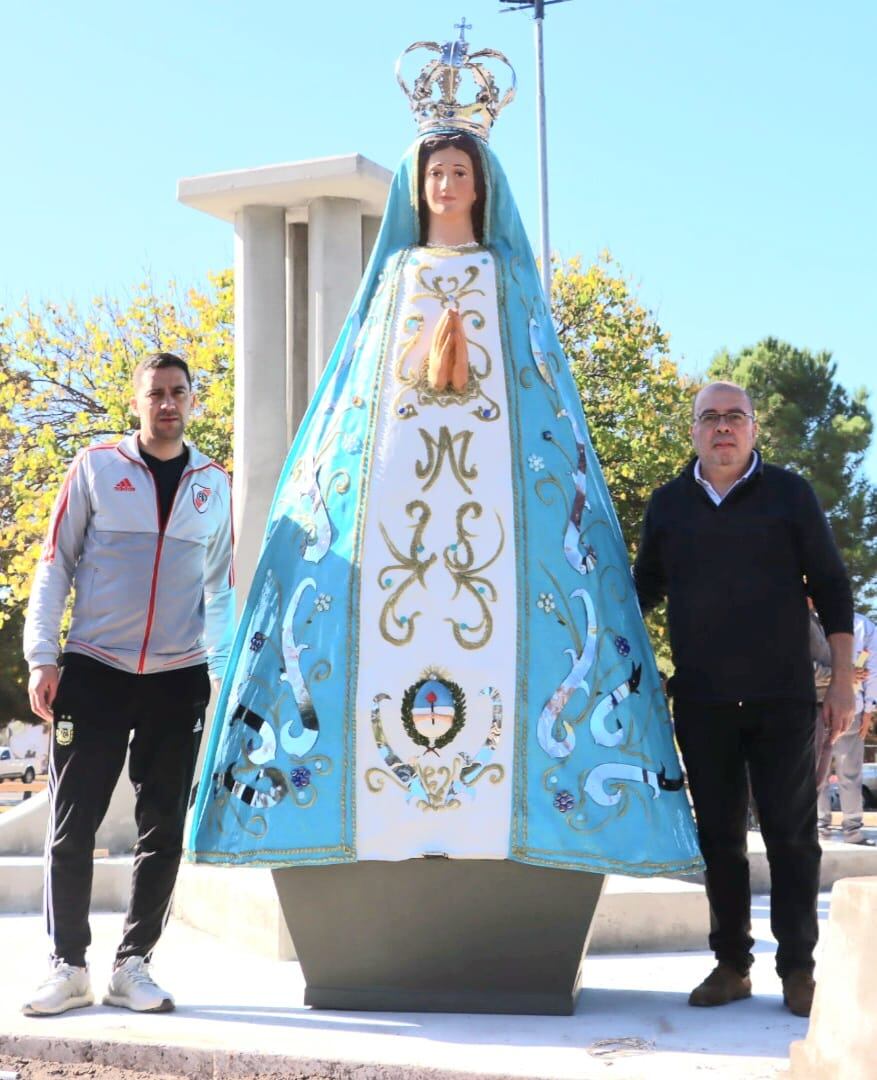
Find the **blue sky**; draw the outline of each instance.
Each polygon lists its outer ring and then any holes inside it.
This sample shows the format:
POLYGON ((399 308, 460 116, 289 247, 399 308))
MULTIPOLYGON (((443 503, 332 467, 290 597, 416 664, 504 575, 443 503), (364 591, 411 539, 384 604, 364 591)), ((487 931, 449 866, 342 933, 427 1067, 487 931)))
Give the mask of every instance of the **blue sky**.
MULTIPOLYGON (((701 373, 718 347, 737 349, 771 333, 806 348, 832 350, 845 386, 875 386, 877 251, 874 43, 877 38, 877 6, 872 1, 742 0, 731 6, 693 0, 575 0, 546 9, 552 248, 589 259, 609 248, 669 334, 682 370, 701 373)), ((473 45, 503 49, 518 70, 518 98, 500 120, 492 137, 536 247, 538 243, 532 22, 527 14, 499 14, 499 0, 471 0, 452 9, 420 0, 307 4, 300 0, 154 0, 147 6, 97 0, 0 3, 4 164, 0 172, 0 305, 15 306, 26 293, 34 300, 123 295, 145 276, 201 285, 207 272, 232 263, 231 227, 175 203, 175 181, 184 176, 355 151, 393 168, 415 132, 393 77, 394 58, 414 39, 446 39, 465 10, 473 45)), ((869 458, 869 473, 877 480, 877 448, 869 458)))

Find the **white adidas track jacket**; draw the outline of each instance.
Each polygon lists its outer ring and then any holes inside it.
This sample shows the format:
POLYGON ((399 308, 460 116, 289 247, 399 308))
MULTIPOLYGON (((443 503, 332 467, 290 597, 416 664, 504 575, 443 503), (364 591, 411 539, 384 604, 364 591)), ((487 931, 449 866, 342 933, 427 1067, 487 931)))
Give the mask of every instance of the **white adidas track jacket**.
POLYGON ((58 663, 60 622, 71 586, 75 589, 72 620, 64 651, 86 654, 122 670, 146 674, 208 662, 211 676, 222 677, 230 650, 234 630, 233 541, 230 481, 225 471, 192 446, 164 531, 160 529, 158 495, 154 477, 140 456, 136 434, 116 443, 87 447, 74 459, 54 506, 40 562, 35 575, 24 630, 24 653, 30 667, 58 663))

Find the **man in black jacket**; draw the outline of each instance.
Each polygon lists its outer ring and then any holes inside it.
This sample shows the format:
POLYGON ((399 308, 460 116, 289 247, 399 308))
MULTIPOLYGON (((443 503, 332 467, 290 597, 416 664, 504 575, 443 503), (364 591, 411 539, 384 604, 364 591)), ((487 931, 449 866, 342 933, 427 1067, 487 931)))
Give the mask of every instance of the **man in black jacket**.
POLYGON ((825 698, 822 715, 836 737, 849 727, 853 717, 852 652, 853 604, 847 575, 824 515, 808 482, 790 471, 764 464, 754 445, 758 429, 748 392, 735 384, 717 382, 703 388, 695 398, 692 437, 697 456, 678 477, 651 494, 633 574, 641 606, 646 612, 666 597, 675 674, 671 681, 676 735, 684 758, 705 864, 712 925, 709 941, 719 964, 688 998, 691 1005, 719 1005, 750 996, 751 934, 749 867, 746 852, 748 773, 758 810, 771 872, 771 926, 778 943, 776 962, 787 1006, 798 1015, 809 1015, 813 994, 813 951, 818 935, 816 907, 821 853, 816 832, 815 695, 809 644, 808 591, 820 615, 832 653, 832 681, 825 698))

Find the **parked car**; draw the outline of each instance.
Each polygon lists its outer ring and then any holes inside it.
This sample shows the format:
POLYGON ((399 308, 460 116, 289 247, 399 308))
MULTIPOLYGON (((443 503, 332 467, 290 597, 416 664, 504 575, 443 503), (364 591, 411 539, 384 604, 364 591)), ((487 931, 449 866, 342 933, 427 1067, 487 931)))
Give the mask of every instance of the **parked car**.
POLYGON ((26 783, 32 783, 35 778, 36 773, 33 760, 15 758, 8 747, 1 747, 0 752, 0 781, 11 779, 19 779, 26 783))
MULTIPOLYGON (((863 764, 862 777, 862 793, 864 810, 877 810, 877 762, 863 764)), ((828 790, 832 810, 841 810, 836 774, 831 775, 828 790)))

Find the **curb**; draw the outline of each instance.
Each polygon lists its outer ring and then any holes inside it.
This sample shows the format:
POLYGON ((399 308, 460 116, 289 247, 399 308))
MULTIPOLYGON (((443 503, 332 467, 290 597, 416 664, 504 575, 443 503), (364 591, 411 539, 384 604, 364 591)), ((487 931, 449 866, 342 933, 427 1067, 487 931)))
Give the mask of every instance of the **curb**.
POLYGON ((173 1074, 195 1080, 269 1080, 281 1077, 285 1080, 552 1080, 548 1074, 522 1076, 503 1073, 464 1072, 417 1066, 367 1062, 354 1063, 334 1060, 175 1046, 164 1044, 139 1044, 50 1036, 24 1035, 0 1036, 0 1054, 63 1064, 95 1064, 160 1074, 173 1074))

